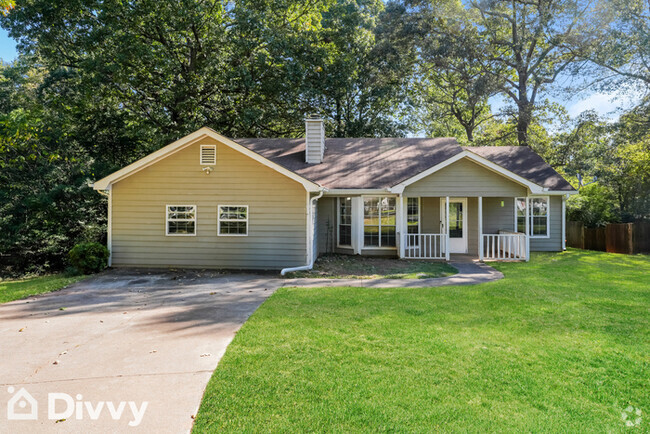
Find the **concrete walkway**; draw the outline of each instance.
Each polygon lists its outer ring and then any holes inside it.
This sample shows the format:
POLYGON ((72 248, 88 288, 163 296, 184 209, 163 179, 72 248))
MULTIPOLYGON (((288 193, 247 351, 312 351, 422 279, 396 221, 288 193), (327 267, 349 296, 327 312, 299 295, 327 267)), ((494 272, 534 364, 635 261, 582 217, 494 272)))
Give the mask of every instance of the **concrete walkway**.
POLYGON ((456 285, 467 285, 478 284, 498 280, 503 278, 503 274, 486 264, 471 260, 466 257, 457 257, 448 263, 458 270, 458 274, 452 276, 436 278, 414 279, 338 279, 316 278, 307 278, 285 279, 282 286, 313 287, 336 287, 340 286, 386 288, 405 287, 434 287, 456 285))

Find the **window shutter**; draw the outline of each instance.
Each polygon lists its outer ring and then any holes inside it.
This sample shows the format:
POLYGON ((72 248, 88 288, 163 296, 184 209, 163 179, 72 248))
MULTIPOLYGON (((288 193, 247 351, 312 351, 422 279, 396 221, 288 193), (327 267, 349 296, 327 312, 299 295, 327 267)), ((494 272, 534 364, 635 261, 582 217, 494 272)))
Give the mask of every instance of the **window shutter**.
POLYGON ((201 145, 200 150, 200 165, 216 165, 216 145, 201 145))

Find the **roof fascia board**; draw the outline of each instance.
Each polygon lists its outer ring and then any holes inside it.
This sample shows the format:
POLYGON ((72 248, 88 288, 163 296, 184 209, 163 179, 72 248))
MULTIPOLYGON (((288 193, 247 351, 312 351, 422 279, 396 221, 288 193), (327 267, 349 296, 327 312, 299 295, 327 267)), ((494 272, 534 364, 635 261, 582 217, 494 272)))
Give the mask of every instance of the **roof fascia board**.
POLYGON ((463 151, 444 161, 390 188, 390 192, 402 193, 406 187, 464 158, 468 158, 483 167, 501 175, 528 188, 533 194, 542 193, 548 193, 548 190, 486 159, 468 151, 464 150, 463 151))
POLYGON ((93 184, 94 190, 105 190, 108 186, 125 178, 193 144, 206 137, 209 137, 239 152, 303 185, 308 192, 316 192, 321 191, 322 187, 279 165, 254 152, 230 139, 227 138, 206 127, 204 127, 158 150, 98 181, 93 184))
POLYGON ((381 194, 392 193, 388 188, 370 189, 352 189, 338 188, 336 189, 329 189, 325 191, 325 196, 343 196, 348 195, 381 194))

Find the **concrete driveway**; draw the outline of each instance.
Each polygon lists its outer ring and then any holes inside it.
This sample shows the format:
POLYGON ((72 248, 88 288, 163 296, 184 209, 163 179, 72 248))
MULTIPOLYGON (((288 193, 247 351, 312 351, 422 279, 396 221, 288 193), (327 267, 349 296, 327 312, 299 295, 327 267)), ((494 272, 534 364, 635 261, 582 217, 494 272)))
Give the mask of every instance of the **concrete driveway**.
POLYGON ((0 305, 0 432, 187 432, 191 427, 206 384, 236 332, 251 314, 282 284, 281 280, 261 276, 184 272, 127 271, 109 272, 76 284, 62 291, 0 305), (37 403, 36 420, 8 420, 8 416, 32 415, 33 401, 37 403), (8 413, 13 407, 14 415, 8 413))

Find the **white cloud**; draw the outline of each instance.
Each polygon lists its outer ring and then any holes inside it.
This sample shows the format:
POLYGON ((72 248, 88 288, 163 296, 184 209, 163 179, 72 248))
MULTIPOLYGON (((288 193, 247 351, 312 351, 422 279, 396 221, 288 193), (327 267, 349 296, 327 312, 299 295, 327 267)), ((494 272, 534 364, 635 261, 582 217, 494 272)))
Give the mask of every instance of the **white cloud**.
POLYGON ((629 93, 617 92, 609 92, 607 93, 595 93, 569 104, 567 108, 570 116, 575 117, 584 111, 589 110, 595 110, 598 115, 602 117, 606 117, 612 120, 616 120, 620 116, 621 111, 629 109, 635 106, 640 101, 640 95, 630 95, 629 93))

